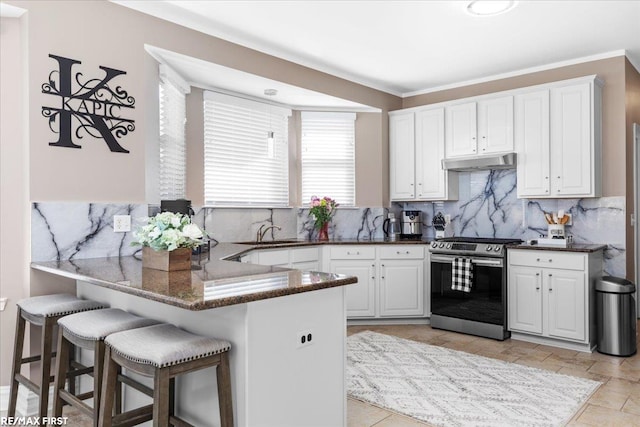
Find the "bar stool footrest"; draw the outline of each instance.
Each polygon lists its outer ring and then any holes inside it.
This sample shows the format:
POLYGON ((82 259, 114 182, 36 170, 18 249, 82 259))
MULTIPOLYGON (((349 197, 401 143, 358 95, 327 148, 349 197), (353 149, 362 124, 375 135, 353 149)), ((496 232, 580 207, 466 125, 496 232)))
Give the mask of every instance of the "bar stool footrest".
POLYGON ((174 416, 170 416, 169 423, 170 421, 170 425, 172 425, 175 427, 195 427, 195 426, 181 419, 174 416))
POLYGON ((71 404, 79 410, 85 415, 92 417, 94 409, 82 401, 93 397, 93 392, 87 392, 77 396, 70 393, 65 390, 59 390, 59 396, 65 403, 71 404))
POLYGON ((112 427, 125 427, 134 426, 150 420, 153 418, 153 404, 151 404, 146 406, 122 413, 117 415, 113 417, 112 422, 112 427))

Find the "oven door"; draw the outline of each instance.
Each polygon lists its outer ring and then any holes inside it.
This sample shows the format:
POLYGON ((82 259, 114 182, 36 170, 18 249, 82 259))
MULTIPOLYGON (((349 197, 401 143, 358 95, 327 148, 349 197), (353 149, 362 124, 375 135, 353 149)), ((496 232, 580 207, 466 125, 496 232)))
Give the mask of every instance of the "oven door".
POLYGON ((432 314, 448 317, 498 325, 506 325, 506 278, 503 258, 494 258, 472 257, 474 273, 473 283, 470 292, 465 292, 452 289, 452 263, 456 256, 436 254, 432 253, 430 258, 431 262, 431 304, 432 314))

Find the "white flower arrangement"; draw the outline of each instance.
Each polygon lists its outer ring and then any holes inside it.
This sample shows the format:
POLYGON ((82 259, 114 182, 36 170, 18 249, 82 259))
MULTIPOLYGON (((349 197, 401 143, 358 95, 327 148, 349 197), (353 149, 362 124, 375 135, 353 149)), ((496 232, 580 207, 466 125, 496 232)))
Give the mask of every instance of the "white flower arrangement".
POLYGON ((198 246, 203 242, 204 232, 195 224, 191 223, 190 217, 184 214, 169 212, 163 212, 151 217, 147 218, 147 224, 133 232, 134 240, 131 245, 136 245, 147 246, 157 251, 163 250, 172 251, 179 248, 194 248, 198 246))

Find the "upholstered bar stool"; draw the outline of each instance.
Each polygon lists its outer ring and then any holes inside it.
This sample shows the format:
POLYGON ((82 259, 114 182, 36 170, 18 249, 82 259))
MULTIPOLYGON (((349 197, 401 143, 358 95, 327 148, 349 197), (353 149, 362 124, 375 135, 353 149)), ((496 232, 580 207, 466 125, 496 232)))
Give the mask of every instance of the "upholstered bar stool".
POLYGON ((17 317, 12 368, 9 404, 7 413, 8 417, 15 417, 18 390, 20 383, 38 395, 39 401, 38 416, 47 417, 49 385, 53 379, 50 374, 51 360, 55 355, 52 350, 53 328, 61 317, 69 314, 102 308, 102 304, 89 300, 84 300, 68 294, 54 294, 23 299, 17 303, 17 317), (26 322, 42 327, 42 331, 40 355, 23 358, 23 352, 26 322), (37 384, 27 378, 20 373, 22 365, 31 363, 41 361, 40 383, 37 384))
MULTIPOLYGON (((58 320, 59 327, 57 350, 58 357, 56 363, 54 395, 53 416, 58 417, 62 416, 62 408, 65 403, 75 407, 85 414, 93 418, 94 426, 98 424, 99 405, 105 349, 104 339, 110 334, 137 328, 158 324, 158 321, 137 316, 119 309, 110 308, 68 315, 58 320), (94 363, 92 369, 88 372, 82 372, 92 375, 94 383, 93 391, 77 395, 73 389, 65 390, 65 380, 69 373, 70 359, 73 346, 94 351, 94 363), (93 397, 93 408, 83 401, 93 397)), ((116 412, 120 411, 120 386, 116 390, 117 397, 116 406, 116 412)))
POLYGON ((175 403, 174 398, 175 378, 179 375, 209 367, 216 366, 220 420, 223 427, 233 427, 233 415, 230 372, 228 353, 230 346, 229 342, 201 336, 190 333, 168 324, 163 324, 112 334, 105 339, 106 346, 104 374, 99 426, 108 427, 119 425, 135 425, 132 418, 140 418, 140 422, 147 421, 152 412, 153 427, 164 427, 169 425, 190 426, 192 425, 174 415, 175 403), (119 366, 141 375, 154 378, 154 387, 151 395, 154 404, 112 417, 114 394, 119 366))

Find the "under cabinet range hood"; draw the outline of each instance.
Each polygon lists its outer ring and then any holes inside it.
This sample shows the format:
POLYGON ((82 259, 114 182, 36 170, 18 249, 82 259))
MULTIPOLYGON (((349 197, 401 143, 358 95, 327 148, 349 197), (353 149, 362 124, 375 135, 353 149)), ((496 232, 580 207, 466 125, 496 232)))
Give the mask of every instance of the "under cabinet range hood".
POLYGON ((516 167, 516 153, 511 152, 492 155, 486 155, 442 160, 442 166, 444 170, 457 171, 492 170, 490 169, 512 169, 516 167))

